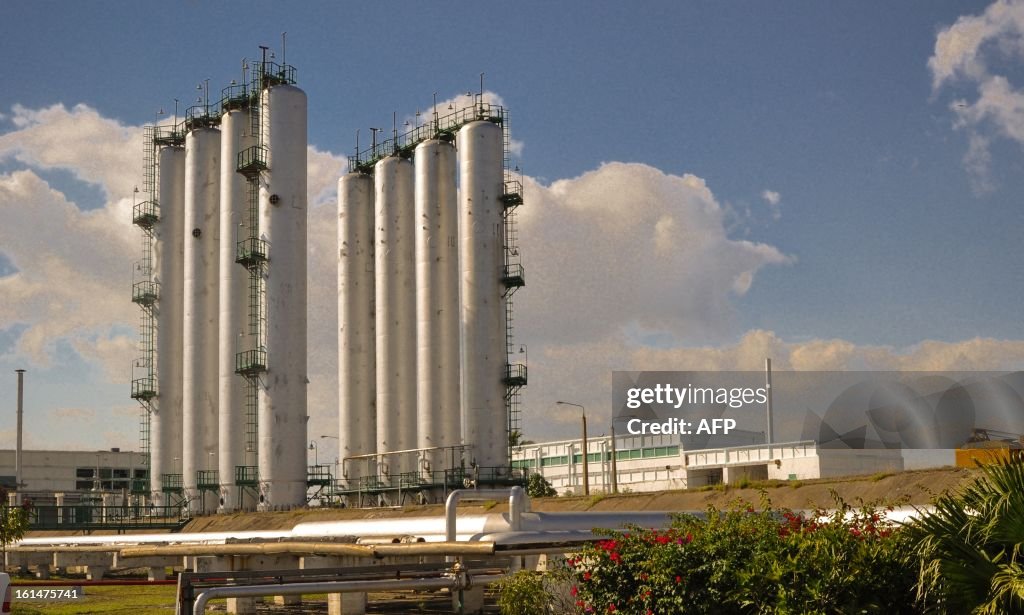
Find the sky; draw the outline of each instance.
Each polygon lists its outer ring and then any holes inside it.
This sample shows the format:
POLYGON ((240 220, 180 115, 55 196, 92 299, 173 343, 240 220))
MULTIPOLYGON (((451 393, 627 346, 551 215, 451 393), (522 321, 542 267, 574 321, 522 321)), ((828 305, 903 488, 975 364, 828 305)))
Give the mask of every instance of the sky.
POLYGON ((454 2, 256 2, 6 2, 0 28, 4 83, 0 97, 0 447, 14 447, 15 368, 26 368, 26 446, 64 449, 137 448, 139 406, 128 396, 140 314, 131 301, 132 265, 141 255, 141 233, 130 224, 133 187, 142 183, 142 126, 193 103, 197 85, 209 78, 211 93, 240 78, 242 63, 266 44, 298 69, 298 84, 309 96, 310 300, 310 432, 321 460, 333 458, 337 423, 335 184, 355 146, 355 133, 429 111, 433 99, 458 102, 484 78, 487 92, 507 106, 526 189, 518 221, 527 285, 515 295, 516 337, 529 361, 530 385, 524 390, 524 437, 538 441, 575 436, 579 409, 554 403, 561 399, 586 406, 591 416, 610 416, 611 370, 760 369, 768 355, 777 369, 1024 370, 1020 307, 1024 301, 1024 206, 1024 2, 689 2, 531 1, 476 7, 454 2))

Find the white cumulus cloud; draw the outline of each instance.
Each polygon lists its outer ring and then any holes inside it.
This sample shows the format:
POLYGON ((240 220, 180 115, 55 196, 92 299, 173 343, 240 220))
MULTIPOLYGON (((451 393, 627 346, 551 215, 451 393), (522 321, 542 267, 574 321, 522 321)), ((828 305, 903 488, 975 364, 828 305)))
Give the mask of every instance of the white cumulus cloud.
POLYGON ((957 118, 956 126, 967 131, 969 136, 969 149, 963 159, 976 193, 993 190, 994 184, 991 174, 989 146, 993 137, 1007 138, 1024 145, 1024 90, 1013 84, 1008 76, 1024 57, 1024 3, 1019 0, 997 0, 980 15, 961 16, 954 24, 941 30, 937 35, 934 52, 928 62, 935 90, 963 86, 969 88, 970 96, 956 100, 949 106, 957 118))
MULTIPOLYGON (((762 268, 789 265, 795 259, 776 246, 733 238, 728 229, 728 212, 703 179, 692 175, 672 175, 642 164, 609 163, 579 176, 545 185, 526 177, 525 204, 520 210, 519 229, 527 286, 514 296, 517 337, 530 364, 530 385, 526 391, 526 434, 535 438, 558 420, 550 407, 557 398, 603 407, 608 402, 611 369, 759 369, 765 356, 773 357, 780 369, 997 369, 1021 367, 1024 342, 981 339, 952 343, 925 341, 909 348, 865 347, 842 340, 783 341, 770 331, 741 331, 736 326, 734 302, 753 287, 762 268)), ((138 310, 130 301, 132 265, 141 255, 139 230, 131 225, 131 190, 141 177, 141 127, 126 127, 84 106, 37 109, 15 108, 10 130, 0 135, 0 156, 19 167, 0 176, 0 246, 16 271, 0 279, 0 330, 23 329, 12 352, 34 365, 49 365, 58 346, 71 348, 108 380, 125 383, 135 351, 138 310), (101 187, 107 197, 102 207, 85 211, 46 182, 37 171, 59 167, 101 187)), ((333 459, 332 441, 318 436, 336 434, 337 393, 336 178, 346 170, 345 157, 310 147, 306 155, 309 166, 309 365, 310 437, 319 441, 321 461, 333 459)), ((138 407, 127 404, 120 408, 65 407, 55 419, 85 419, 88 412, 101 416, 137 417, 138 407)), ((97 441, 118 445, 135 440, 135 421, 121 420, 121 432, 97 433, 97 441)), ((58 440, 72 446, 82 435, 70 432, 58 440)), ((761 196, 770 204, 782 197, 767 189, 761 196)))
POLYGON ((546 340, 571 341, 600 338, 637 327, 663 333, 674 339, 711 339, 731 330, 734 297, 745 294, 761 267, 793 263, 793 259, 773 246, 730 238, 726 229, 726 213, 703 180, 693 175, 673 176, 642 164, 608 163, 579 177, 557 181, 548 186, 526 179, 525 202, 519 217, 522 257, 526 270, 527 287, 516 296, 516 318, 529 323, 530 336, 546 340))
MULTIPOLYGON (((769 330, 749 330, 734 343, 719 345, 685 345, 663 348, 637 345, 623 336, 612 335, 602 339, 586 340, 571 344, 545 344, 536 350, 530 346, 530 384, 525 391, 524 434, 528 439, 543 440, 573 437, 578 433, 578 411, 554 404, 556 400, 569 399, 601 414, 610 404, 612 371, 763 371, 765 358, 772 358, 774 369, 781 371, 850 371, 863 370, 894 371, 1014 371, 1024 369, 1024 341, 978 338, 956 342, 925 341, 911 346, 860 345, 841 339, 784 340, 769 330)), ((599 433, 608 426, 595 417, 591 428, 599 433)))

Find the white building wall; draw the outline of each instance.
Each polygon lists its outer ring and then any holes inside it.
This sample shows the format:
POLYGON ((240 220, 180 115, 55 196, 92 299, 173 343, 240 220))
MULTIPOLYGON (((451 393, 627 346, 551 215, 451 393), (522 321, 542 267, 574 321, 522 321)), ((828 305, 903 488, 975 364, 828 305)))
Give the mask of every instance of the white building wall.
POLYGON ((821 477, 820 459, 815 455, 804 458, 794 458, 780 459, 780 465, 772 464, 768 466, 769 473, 767 478, 775 480, 805 480, 821 477))
MULTIPOLYGON (((105 451, 50 451, 24 450, 23 455, 23 489, 26 493, 55 492, 67 493, 93 491, 96 487, 109 491, 118 491, 123 487, 130 488, 130 479, 141 479, 147 470, 145 455, 137 452, 105 451), (80 469, 82 476, 76 476, 80 469)), ((15 469, 15 450, 1 450, 0 455, 0 477, 9 477, 13 483, 15 469)))
MULTIPOLYGON (((683 451, 673 436, 629 436, 616 438, 618 488, 620 492, 640 492, 679 489, 747 480, 802 480, 901 471, 903 467, 901 452, 897 450, 844 450, 818 449, 813 441, 774 444, 770 450, 764 445, 683 451)), ((517 448, 513 454, 513 464, 525 474, 540 473, 561 494, 582 493, 583 463, 575 458, 581 454, 581 441, 577 439, 527 445, 517 448)), ((597 457, 589 462, 590 493, 611 492, 611 439, 606 435, 588 440, 589 454, 597 457)))

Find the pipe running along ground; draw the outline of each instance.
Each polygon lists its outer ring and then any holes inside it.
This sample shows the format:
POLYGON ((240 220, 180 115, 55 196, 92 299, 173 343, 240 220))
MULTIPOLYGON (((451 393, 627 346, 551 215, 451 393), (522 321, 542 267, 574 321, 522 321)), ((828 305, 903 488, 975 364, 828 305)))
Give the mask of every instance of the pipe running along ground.
POLYGON ((494 542, 445 542, 365 545, 289 541, 283 542, 251 544, 175 545, 148 547, 130 547, 121 549, 119 553, 122 558, 168 556, 227 555, 325 555, 376 558, 400 556, 453 555, 493 555, 495 548, 494 542))
POLYGON ((345 581, 282 584, 241 587, 219 587, 206 590, 197 596, 193 608, 193 615, 205 615, 207 603, 212 599, 227 598, 296 595, 326 593, 338 593, 407 590, 436 590, 448 588, 452 591, 460 591, 471 587, 473 583, 485 585, 502 580, 507 575, 499 574, 471 576, 464 573, 458 573, 446 578, 432 579, 401 579, 345 581))

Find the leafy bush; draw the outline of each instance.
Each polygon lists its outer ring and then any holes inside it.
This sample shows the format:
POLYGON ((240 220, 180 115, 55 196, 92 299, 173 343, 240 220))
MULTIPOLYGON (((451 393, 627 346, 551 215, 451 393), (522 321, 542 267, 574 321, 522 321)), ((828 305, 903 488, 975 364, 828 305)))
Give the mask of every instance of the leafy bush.
POLYGON ((528 479, 526 489, 527 495, 531 497, 553 497, 558 495, 557 492, 550 483, 540 473, 532 473, 528 479))
MULTIPOLYGON (((31 502, 27 500, 19 507, 13 507, 6 505, 0 506, 0 557, 6 560, 7 546, 22 539, 28 529, 30 518, 31 502)), ((0 497, 6 499, 6 490, 0 490, 0 497)))
POLYGON ((525 570, 521 570, 501 580, 497 585, 499 593, 497 604, 502 615, 545 615, 549 612, 547 608, 549 600, 545 589, 543 577, 539 574, 525 570))
POLYGON ((908 539, 873 508, 854 510, 840 501, 838 509, 830 514, 820 510, 808 516, 785 509, 773 509, 768 501, 760 512, 737 503, 724 512, 710 507, 705 517, 677 515, 668 531, 634 528, 629 531, 601 531, 610 537, 588 547, 568 561, 575 579, 576 607, 584 612, 640 614, 739 613, 907 613, 914 612, 914 588, 917 566, 910 560, 908 539))
POLYGON ((502 615, 535 615, 562 614, 571 612, 574 607, 574 599, 568 594, 573 581, 564 565, 556 565, 543 574, 526 570, 521 570, 500 581, 497 586, 499 592, 497 604, 502 615))

